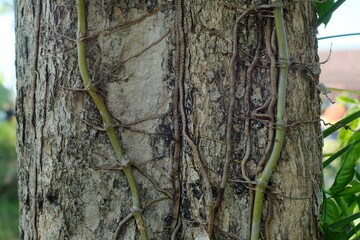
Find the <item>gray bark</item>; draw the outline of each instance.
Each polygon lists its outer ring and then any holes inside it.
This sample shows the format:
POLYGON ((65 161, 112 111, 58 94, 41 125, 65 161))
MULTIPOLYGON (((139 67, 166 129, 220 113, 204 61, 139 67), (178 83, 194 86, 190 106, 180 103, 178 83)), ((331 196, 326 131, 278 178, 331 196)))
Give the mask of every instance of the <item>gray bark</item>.
MULTIPOLYGON (((74 42, 68 38, 76 39, 76 1, 16 1, 17 67, 17 106, 20 215, 20 239, 112 239, 120 221, 130 214, 131 198, 125 175, 120 171, 98 170, 97 166, 115 166, 117 162, 106 134, 85 123, 86 121, 98 126, 102 125, 98 112, 86 92, 66 89, 83 88, 77 65, 77 56, 74 42)), ((115 25, 136 19, 163 4, 167 4, 163 10, 131 26, 112 31, 103 31, 94 39, 88 40, 88 61, 93 77, 99 88, 113 117, 123 126, 118 128, 118 134, 130 160, 151 176, 159 187, 173 193, 174 174, 172 170, 174 155, 173 99, 176 76, 176 53, 174 25, 175 10, 171 1, 99 1, 87 1, 87 23, 89 35, 115 25), (141 52, 154 43, 153 47, 141 52)), ((213 198, 208 200, 204 178, 194 160, 194 153, 188 141, 181 137, 180 172, 181 185, 180 214, 181 228, 177 235, 179 239, 206 239, 206 228, 209 217, 206 205, 215 203, 223 170, 226 150, 225 139, 229 102, 229 62, 232 52, 232 31, 236 17, 247 7, 261 1, 184 1, 184 30, 186 43, 185 76, 184 81, 185 95, 184 104, 189 135, 197 146, 211 186, 213 198)), ((318 121, 298 124, 287 128, 285 142, 280 161, 272 178, 269 192, 263 213, 264 219, 261 237, 265 239, 265 224, 268 228, 271 239, 319 239, 317 220, 321 207, 321 134, 318 121), (265 221, 271 206, 272 212, 271 221, 265 221)), ((267 12, 252 12, 239 23, 239 56, 236 60, 237 72, 235 113, 233 131, 233 160, 239 161, 244 157, 248 138, 245 133, 245 116, 261 106, 271 97, 269 60, 264 41, 264 27, 269 17, 260 17, 267 12), (246 86, 246 73, 258 46, 260 46, 260 61, 253 70, 251 89, 246 86), (246 90, 250 97, 250 109, 246 104, 246 90)), ((291 69, 289 78, 286 117, 289 123, 319 119, 319 99, 311 69, 317 64, 316 20, 312 3, 286 2, 285 18, 291 59, 299 64, 291 69)), ((228 182, 223 200, 215 221, 214 239, 229 239, 228 232, 246 240, 249 227, 249 188, 235 180, 243 180, 240 164, 233 161, 230 165, 228 182)), ((150 239, 170 239, 173 207, 173 201, 166 199, 152 205, 144 210, 144 218, 150 239)), ((264 154, 268 143, 268 124, 255 120, 250 120, 250 135, 251 149, 247 167, 249 177, 254 181, 256 166, 264 154)), ((135 170, 143 206, 163 196, 143 174, 135 170)), ((135 221, 131 221, 122 227, 119 239, 138 239, 135 221)))

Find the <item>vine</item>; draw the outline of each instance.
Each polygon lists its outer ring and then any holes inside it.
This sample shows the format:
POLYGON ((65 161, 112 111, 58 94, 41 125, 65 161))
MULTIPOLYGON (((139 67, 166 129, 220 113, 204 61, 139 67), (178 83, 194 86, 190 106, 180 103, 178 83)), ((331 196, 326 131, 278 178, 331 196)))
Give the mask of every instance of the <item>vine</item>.
MULTIPOLYGON (((279 58, 277 63, 271 47, 272 31, 272 20, 267 21, 265 36, 259 35, 259 41, 254 58, 246 73, 246 84, 245 104, 247 111, 245 118, 245 134, 247 138, 247 144, 245 154, 241 162, 241 172, 246 184, 255 184, 249 178, 246 168, 246 163, 250 154, 250 123, 253 118, 250 114, 250 104, 249 93, 251 86, 252 72, 258 63, 262 38, 265 39, 266 49, 270 58, 271 92, 271 98, 262 106, 256 109, 254 116, 256 120, 265 119, 269 122, 269 137, 270 141, 266 148, 266 153, 272 151, 268 161, 263 157, 260 161, 257 168, 259 174, 256 180, 255 196, 249 198, 250 206, 251 231, 250 236, 251 240, 259 239, 261 216, 265 189, 267 188, 269 178, 274 170, 279 158, 284 140, 285 130, 288 125, 284 122, 287 77, 290 64, 283 15, 283 5, 282 0, 273 0, 271 4, 258 5, 248 8, 236 19, 233 29, 233 48, 229 66, 230 82, 230 102, 228 110, 226 137, 226 156, 218 195, 215 204, 213 204, 213 196, 211 183, 207 175, 207 170, 202 160, 198 147, 189 135, 187 127, 187 119, 184 106, 185 91, 184 87, 185 63, 185 40, 183 22, 183 4, 182 0, 175 1, 175 28, 176 50, 176 75, 173 100, 173 115, 174 137, 175 141, 173 165, 172 169, 174 194, 160 188, 150 176, 138 166, 132 165, 125 155, 120 141, 117 136, 115 128, 119 126, 115 124, 98 89, 91 79, 86 60, 86 41, 101 34, 97 33, 91 36, 86 36, 86 29, 85 0, 77 0, 78 26, 77 38, 78 64, 84 87, 94 102, 104 123, 105 129, 119 163, 117 167, 101 168, 97 169, 121 169, 126 176, 130 188, 132 199, 132 213, 120 222, 116 231, 114 239, 120 234, 121 227, 133 216, 136 221, 138 230, 142 240, 148 239, 146 227, 143 218, 143 209, 141 205, 138 188, 134 174, 133 166, 153 184, 155 189, 167 196, 154 200, 143 208, 165 199, 171 199, 174 205, 170 230, 172 234, 171 239, 175 239, 181 225, 179 214, 180 210, 181 188, 179 171, 180 167, 180 154, 181 150, 180 137, 181 135, 191 148, 195 165, 205 184, 205 200, 208 217, 207 231, 209 236, 213 234, 214 225, 215 218, 220 208, 228 178, 228 173, 233 153, 232 141, 233 122, 236 97, 236 74, 235 63, 237 58, 238 26, 240 20, 253 11, 264 9, 273 9, 275 28, 278 44, 278 54, 279 58), (275 107, 276 98, 276 122, 271 113, 275 107), (279 79, 277 92, 275 78, 279 71, 279 79), (268 114, 257 113, 267 108, 268 114), (276 64, 278 64, 279 70, 277 71, 276 64), (274 142, 271 141, 275 134, 274 142), (264 164, 264 169, 260 171, 264 164), (180 120, 182 124, 180 129, 180 120)), ((112 31, 130 26, 140 22, 163 9, 164 5, 135 20, 108 28, 102 31, 112 31)), ((133 58, 138 56, 165 38, 170 33, 168 32, 157 41, 151 44, 138 54, 123 61, 120 65, 133 58)), ((272 209, 269 205, 269 215, 273 214, 272 209)))
MULTIPOLYGON (((232 135, 233 117, 237 115, 234 114, 234 110, 236 98, 236 87, 235 80, 236 76, 235 61, 238 56, 238 48, 237 46, 238 38, 237 34, 239 22, 246 16, 251 12, 263 9, 268 9, 277 6, 272 4, 264 4, 250 7, 243 12, 236 20, 234 24, 233 31, 233 41, 232 53, 229 65, 230 85, 230 102, 228 110, 228 114, 226 136, 226 145, 227 149, 226 152, 224 168, 220 185, 219 193, 215 205, 215 214, 216 214, 221 204, 224 193, 225 187, 228 177, 228 173, 231 161, 233 160, 232 157, 232 135)), ((247 75, 250 75, 254 67, 258 56, 255 56, 255 59, 253 60, 251 68, 249 70, 247 75)), ((245 116, 244 119, 250 119, 249 117, 245 116)), ((245 169, 243 167, 242 172, 244 173, 245 169)), ((249 182, 250 179, 245 179, 249 182)), ((247 174, 243 175, 247 176, 247 174)))
MULTIPOLYGON (((218 213, 223 198, 225 187, 228 177, 228 172, 230 164, 232 160, 232 135, 233 117, 239 117, 234 114, 236 95, 236 74, 235 63, 238 53, 238 45, 237 47, 238 38, 237 34, 239 21, 252 12, 260 10, 276 8, 282 8, 282 2, 275 1, 270 4, 266 4, 249 7, 236 19, 233 29, 233 44, 232 53, 229 66, 230 84, 230 102, 228 110, 227 128, 226 135, 226 154, 224 168, 220 185, 218 196, 215 203, 214 211, 215 215, 218 213)), ((255 119, 261 119, 265 118, 269 120, 269 139, 272 140, 274 126, 283 121, 277 121, 277 123, 273 123, 273 118, 271 114, 259 114, 258 112, 266 108, 267 108, 270 113, 274 108, 277 94, 276 91, 276 79, 277 72, 276 67, 276 63, 274 55, 271 51, 271 33, 272 31, 270 21, 269 21, 266 32, 265 39, 267 50, 268 50, 271 62, 270 70, 271 74, 271 99, 261 107, 255 110, 255 119)), ((251 86, 251 74, 259 60, 260 48, 260 43, 259 43, 253 60, 246 73, 246 83, 247 89, 245 92, 245 103, 248 113, 243 117, 245 120, 245 135, 247 139, 246 150, 243 159, 240 161, 234 161, 241 163, 241 168, 242 176, 246 180, 242 182, 248 185, 254 184, 247 175, 246 164, 250 155, 250 120, 254 119, 250 114, 250 106, 248 93, 251 86)), ((256 192, 254 197, 253 190, 250 189, 249 206, 249 223, 254 219, 252 212, 251 214, 253 208, 255 212, 260 211, 260 218, 262 206, 257 205, 253 206, 256 200, 256 192)), ((263 158, 260 162, 257 170, 261 169, 261 164, 265 163, 266 159, 263 158)), ((252 224, 251 229, 249 226, 248 236, 252 235, 252 230, 254 227, 252 224)), ((270 142, 265 152, 269 152, 272 145, 270 142)), ((259 42, 261 42, 263 37, 259 33, 259 42)), ((285 129, 285 125, 282 123, 281 128, 285 129)), ((285 101, 284 95, 282 100, 285 101)))
POLYGON ((275 134, 275 138, 272 151, 268 161, 263 170, 256 179, 257 181, 252 219, 251 232, 251 240, 255 240, 259 239, 261 216, 265 189, 268 185, 268 181, 277 164, 281 152, 285 134, 285 124, 284 120, 286 97, 286 89, 289 66, 289 56, 283 14, 282 0, 273 0, 272 4, 281 4, 273 9, 274 18, 276 35, 277 36, 278 52, 279 75, 277 95, 276 118, 276 122, 277 128, 275 134))
POLYGON ((187 121, 184 104, 185 93, 184 89, 185 61, 185 40, 183 22, 183 11, 182 0, 176 0, 175 3, 175 11, 176 17, 175 21, 176 39, 176 54, 177 52, 176 67, 177 74, 174 93, 175 94, 174 99, 176 99, 179 106, 180 117, 182 122, 182 126, 181 133, 185 140, 189 145, 192 151, 193 156, 195 165, 204 181, 205 186, 206 190, 206 206, 208 214, 208 221, 207 232, 210 237, 212 235, 215 216, 214 214, 213 197, 211 184, 208 177, 206 169, 202 161, 200 152, 197 146, 188 133, 187 125, 187 121))
POLYGON ((141 203, 138 188, 131 164, 127 158, 123 153, 123 149, 122 148, 114 127, 113 120, 105 104, 103 99, 94 83, 92 81, 88 68, 86 60, 86 45, 85 41, 86 35, 86 23, 85 4, 85 0, 77 0, 78 29, 77 34, 77 41, 78 63, 80 72, 84 86, 94 102, 100 114, 105 126, 105 128, 113 149, 123 171, 127 178, 131 193, 132 199, 132 214, 135 218, 140 235, 142 240, 148 239, 146 227, 143 220, 141 203))
MULTIPOLYGON (((232 233, 223 231, 214 224, 216 216, 220 209, 227 183, 231 181, 228 177, 234 154, 233 150, 234 118, 244 118, 244 137, 246 145, 241 163, 242 182, 250 188, 249 207, 251 227, 249 227, 251 240, 255 240, 259 238, 264 195, 268 186, 268 182, 277 164, 283 145, 286 128, 303 122, 289 124, 284 121, 285 110, 287 77, 290 64, 283 15, 283 5, 282 0, 273 0, 268 4, 253 6, 244 9, 233 25, 232 53, 229 65, 230 85, 229 103, 226 122, 226 135, 225 142, 205 136, 202 138, 226 145, 226 154, 219 184, 218 193, 215 204, 209 172, 200 152, 199 147, 193 139, 187 125, 186 109, 184 105, 186 95, 185 80, 186 44, 185 37, 183 0, 170 1, 175 5, 175 27, 176 75, 172 106, 172 112, 173 136, 162 134, 168 138, 173 137, 174 143, 172 170, 172 182, 173 192, 162 188, 152 178, 140 165, 133 164, 125 153, 123 146, 116 129, 118 127, 143 134, 158 134, 131 127, 132 124, 116 124, 119 120, 111 115, 101 94, 95 82, 95 74, 90 74, 86 56, 87 41, 101 35, 107 35, 114 31, 128 27, 141 22, 164 9, 168 5, 163 5, 134 20, 116 25, 91 34, 87 33, 86 21, 85 0, 76 0, 78 24, 76 42, 78 66, 84 87, 94 103, 101 117, 106 133, 116 157, 118 164, 110 167, 98 166, 92 168, 98 170, 121 170, 125 174, 131 193, 132 205, 130 214, 123 219, 118 224, 113 237, 114 240, 118 239, 123 226, 134 217, 141 240, 149 239, 143 215, 145 210, 150 206, 164 200, 169 200, 173 202, 172 219, 170 226, 171 239, 176 239, 183 222, 180 215, 181 207, 181 179, 180 174, 181 152, 181 141, 190 147, 195 167, 203 183, 207 222, 207 232, 211 239, 214 230, 234 239, 241 239, 232 233), (278 44, 278 53, 279 59, 276 60, 271 44, 273 37, 273 21, 270 17, 266 22, 265 37, 260 30, 258 44, 255 54, 247 70, 244 86, 245 90, 244 103, 245 112, 243 117, 236 116, 236 77, 237 73, 236 62, 239 58, 239 36, 238 31, 240 20, 253 13, 255 14, 264 9, 272 10, 275 22, 275 28, 278 44), (266 66, 270 74, 270 99, 251 113, 251 104, 250 93, 252 89, 252 75, 254 70, 263 59, 259 58, 262 49, 266 52, 270 60, 266 66), (256 181, 250 179, 250 172, 247 168, 247 162, 250 158, 251 146, 251 138, 250 133, 252 121, 261 121, 268 127, 268 142, 264 150, 265 154, 258 163, 256 171, 257 176, 256 181), (153 189, 164 195, 147 203, 141 202, 138 184, 134 173, 139 173, 151 184, 153 189), (279 80, 278 89, 276 89, 276 80, 278 74, 279 80), (254 190, 249 186, 256 186, 254 197, 254 190), (276 107, 276 119, 273 115, 276 107)), ((135 55, 124 60, 111 71, 117 71, 125 63, 137 57, 167 37, 172 31, 168 31, 135 55)), ((346 127, 348 122, 359 116, 359 112, 345 121, 335 125, 324 132, 324 137, 339 128, 346 127)), ((265 236, 269 238, 269 222, 273 213, 273 205, 270 198, 268 203, 268 214, 265 224, 265 236)), ((37 1, 36 34, 38 39, 39 32, 41 1, 37 1)), ((34 69, 35 73, 32 83, 35 89, 37 74, 37 61, 35 61, 34 69)), ((35 93, 33 97, 31 119, 35 113, 35 93)), ((39 43, 37 39, 35 55, 39 53, 39 43)), ((36 213, 33 220, 33 226, 37 224, 36 213)), ((320 121, 316 119, 308 122, 315 122, 320 121)))

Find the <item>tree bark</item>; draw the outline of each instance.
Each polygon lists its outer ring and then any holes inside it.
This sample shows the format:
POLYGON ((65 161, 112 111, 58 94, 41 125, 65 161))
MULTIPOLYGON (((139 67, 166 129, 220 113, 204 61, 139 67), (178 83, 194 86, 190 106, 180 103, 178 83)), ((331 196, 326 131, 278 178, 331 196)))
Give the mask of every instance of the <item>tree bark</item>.
MULTIPOLYGON (((87 57, 92 77, 117 125, 118 135, 128 158, 133 166, 142 202, 145 225, 150 239, 198 239, 248 239, 251 220, 251 191, 255 186, 246 180, 254 181, 260 169, 259 162, 268 156, 276 127, 273 123, 275 111, 274 80, 271 76, 271 53, 277 56, 271 13, 272 7, 246 12, 252 7, 268 3, 264 1, 202 1, 102 1, 87 1, 87 57), (235 87, 231 93, 231 59, 234 55, 233 43, 237 52, 234 62, 235 87), (245 12, 237 27, 236 43, 233 36, 235 20, 245 12), (224 172, 228 170, 225 187, 221 188, 224 172), (229 111, 232 96, 234 100, 233 111, 229 111)), ((128 183, 122 171, 113 167, 119 164, 106 134, 94 126, 104 127, 97 109, 85 91, 79 74, 75 41, 77 12, 75 1, 16 1, 17 67, 17 118, 20 214, 20 239, 115 239, 140 239, 134 219, 119 227, 120 222, 131 213, 131 198, 128 183)), ((321 237, 317 224, 321 209, 321 156, 322 140, 319 122, 320 104, 317 89, 317 66, 316 17, 312 2, 286 1, 284 6, 286 29, 291 63, 286 102, 286 136, 280 159, 267 189, 261 232, 261 239, 317 239, 321 237)))

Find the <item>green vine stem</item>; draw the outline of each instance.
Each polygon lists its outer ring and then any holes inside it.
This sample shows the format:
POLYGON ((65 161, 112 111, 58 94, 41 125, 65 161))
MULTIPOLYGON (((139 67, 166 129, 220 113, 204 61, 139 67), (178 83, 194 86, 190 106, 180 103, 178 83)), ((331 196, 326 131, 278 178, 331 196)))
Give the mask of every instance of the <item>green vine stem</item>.
MULTIPOLYGON (((360 33, 347 33, 349 34, 344 34, 334 35, 328 36, 317 38, 317 40, 321 40, 333 38, 345 37, 354 36, 359 36, 360 34, 360 33)), ((327 88, 330 90, 332 89, 327 88)), ((337 88, 332 88, 335 89, 337 88)), ((357 92, 359 91, 355 91, 357 92)), ((356 93, 358 94, 360 93, 356 93)))
POLYGON ((141 204, 137 184, 133 172, 131 164, 129 164, 128 160, 124 157, 122 148, 114 127, 113 120, 105 104, 105 103, 96 86, 92 83, 90 74, 88 70, 86 56, 86 44, 84 39, 86 36, 86 23, 85 4, 85 0, 77 0, 78 27, 77 38, 76 43, 77 41, 78 63, 80 72, 85 88, 94 102, 101 116, 105 126, 106 131, 114 151, 118 160, 123 167, 123 171, 127 178, 131 193, 133 206, 132 207, 132 213, 136 221, 139 232, 142 240, 148 239, 145 225, 143 220, 141 204))
POLYGON ((278 62, 280 70, 279 71, 277 108, 276 117, 276 126, 277 126, 274 144, 270 157, 265 167, 257 178, 257 184, 255 191, 255 196, 252 219, 251 234, 251 240, 259 240, 261 217, 265 188, 268 186, 268 181, 277 164, 282 149, 285 132, 285 124, 284 120, 286 97, 286 89, 289 66, 289 58, 286 34, 284 24, 282 0, 273 0, 272 4, 281 4, 278 6, 274 7, 273 11, 275 24, 275 29, 277 37, 279 62, 278 62))
MULTIPOLYGON (((346 89, 334 88, 329 87, 326 89, 333 91, 343 92, 352 93, 359 95, 360 95, 360 91, 346 89)), ((359 36, 360 34, 360 33, 358 34, 359 36)))
POLYGON ((323 138, 325 138, 342 127, 343 127, 347 126, 345 125, 360 117, 360 110, 356 112, 355 112, 348 116, 340 120, 325 130, 323 132, 323 138))

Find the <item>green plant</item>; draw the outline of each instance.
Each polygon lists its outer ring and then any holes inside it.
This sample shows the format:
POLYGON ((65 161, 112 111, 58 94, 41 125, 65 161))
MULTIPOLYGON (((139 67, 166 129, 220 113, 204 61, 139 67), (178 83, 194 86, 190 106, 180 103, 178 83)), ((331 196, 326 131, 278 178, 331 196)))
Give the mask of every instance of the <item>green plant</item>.
POLYGON ((11 1, 6 1, 2 0, 1 2, 0 0, 0 14, 8 12, 12 10, 13 8, 11 1))
MULTIPOLYGON (((318 27, 322 24, 326 25, 324 26, 326 27, 330 20, 332 16, 333 12, 334 12, 346 1, 344 0, 337 0, 336 2, 333 0, 327 0, 323 1, 314 1, 314 5, 315 5, 318 17, 317 24, 318 27)), ((352 33, 340 34, 318 38, 318 40, 320 40, 332 38, 345 37, 352 36, 356 36, 360 35, 360 32, 355 32, 357 33, 352 33)), ((345 90, 348 91, 352 91, 350 90, 345 90)))
POLYGON ((106 132, 113 148, 115 154, 121 166, 120 166, 127 178, 131 194, 133 206, 132 207, 132 214, 135 218, 140 235, 142 240, 148 239, 147 233, 142 214, 142 208, 137 183, 133 173, 133 168, 132 166, 124 154, 121 144, 116 132, 112 118, 105 104, 105 103, 96 86, 93 82, 88 69, 86 57, 86 45, 84 37, 86 37, 86 27, 85 0, 77 0, 78 28, 77 34, 78 38, 76 41, 77 45, 78 59, 79 70, 86 90, 91 97, 97 108, 104 123, 106 132))
POLYGON ((333 12, 345 2, 345 0, 337 0, 336 2, 333 0, 328 0, 326 1, 318 1, 314 2, 317 12, 318 15, 317 26, 319 26, 322 24, 324 24, 326 26, 330 20, 333 12))
MULTIPOLYGON (((325 240, 337 239, 336 240, 354 239, 360 237, 360 225, 358 219, 360 219, 360 170, 358 161, 360 157, 360 132, 356 130, 360 122, 360 102, 353 98, 342 96, 337 99, 354 105, 346 114, 344 118, 330 127, 323 131, 323 137, 325 138, 338 130, 339 150, 332 154, 326 154, 327 159, 322 163, 325 171, 331 164, 337 162, 339 166, 335 174, 335 179, 331 186, 327 189, 323 183, 323 212, 320 219, 320 226, 323 231, 325 240)), ((327 25, 331 18, 332 14, 346 0, 329 0, 325 1, 314 2, 318 16, 317 27, 322 24, 327 25)), ((358 93, 354 91, 346 90, 346 92, 358 93)), ((330 36, 334 38, 339 36, 330 36)), ((330 89, 333 90, 340 90, 338 89, 330 89)))
POLYGON ((4 74, 0 73, 0 110, 4 105, 9 103, 11 98, 11 91, 5 87, 4 88, 3 81, 3 75, 4 74))
POLYGON ((12 240, 18 239, 18 201, 16 181, 17 181, 16 174, 16 163, 15 140, 16 142, 15 133, 15 123, 13 122, 5 121, 0 123, 0 161, 1 165, 0 172, 0 239, 5 239, 12 240))
MULTIPOLYGON (((4 239, 13 240, 18 239, 18 203, 16 169, 16 156, 15 145, 16 143, 15 122, 10 120, 7 121, 0 118, 0 165, 1 163, 0 172, 0 239, 4 239)), ((2 75, 0 72, 0 112, 4 106, 11 105, 11 91, 2 85, 2 75)))
POLYGON ((324 233, 325 240, 337 239, 338 240, 353 239, 360 236, 360 222, 355 220, 360 219, 360 170, 359 166, 360 152, 360 132, 357 130, 360 123, 360 102, 354 98, 346 97, 338 97, 339 100, 355 105, 348 110, 344 118, 324 131, 324 138, 337 131, 340 150, 333 154, 323 162, 323 167, 326 168, 332 163, 338 161, 339 167, 337 170, 334 182, 328 189, 323 188, 323 213, 320 220, 320 226, 324 233))
MULTIPOLYGON (((277 126, 274 143, 270 156, 267 163, 261 173, 257 177, 256 179, 258 183, 255 190, 255 195, 252 219, 251 228, 251 239, 255 240, 259 239, 261 218, 264 195, 264 191, 268 185, 268 182, 274 170, 279 159, 283 144, 285 133, 285 126, 284 121, 286 97, 286 89, 289 67, 289 58, 287 40, 283 12, 283 7, 279 6, 274 8, 273 12, 274 16, 275 28, 277 39, 279 58, 279 67, 280 65, 278 80, 277 101, 276 122, 277 126)), ((282 4, 282 1, 273 0, 272 4, 282 4)))

